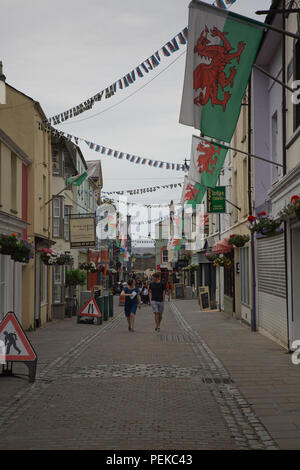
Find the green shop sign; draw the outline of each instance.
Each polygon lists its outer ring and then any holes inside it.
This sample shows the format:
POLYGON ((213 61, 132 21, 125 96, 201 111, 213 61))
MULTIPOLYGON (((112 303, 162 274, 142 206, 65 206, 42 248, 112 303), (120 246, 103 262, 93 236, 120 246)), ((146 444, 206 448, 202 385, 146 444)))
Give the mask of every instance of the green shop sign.
POLYGON ((217 187, 213 189, 208 188, 207 191, 207 212, 210 213, 225 213, 226 211, 226 187, 224 186, 220 186, 222 187, 217 187))

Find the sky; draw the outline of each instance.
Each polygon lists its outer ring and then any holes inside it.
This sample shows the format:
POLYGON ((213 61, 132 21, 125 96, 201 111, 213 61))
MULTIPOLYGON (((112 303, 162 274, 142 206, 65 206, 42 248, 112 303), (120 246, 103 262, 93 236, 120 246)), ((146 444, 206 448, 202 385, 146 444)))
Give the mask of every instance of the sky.
MULTIPOLYGON (((180 32, 188 23, 188 6, 191 0, 87 0, 83 2, 78 0, 1 0, 1 19, 0 38, 3 69, 8 83, 38 101, 48 117, 55 115, 79 104, 124 76, 180 32)), ((58 126, 58 129, 110 148, 147 158, 179 163, 183 163, 185 158, 189 159, 193 129, 178 123, 182 92, 185 64, 185 54, 181 55, 186 46, 181 46, 179 50, 168 58, 163 58, 159 67, 136 82, 125 90, 120 90, 112 98, 96 103, 92 109, 58 126)), ((185 173, 151 168, 123 161, 116 161, 111 157, 101 156, 82 143, 81 147, 86 161, 101 158, 105 192, 148 187, 181 182, 185 173)), ((171 199, 179 203, 181 189, 163 190, 129 197, 130 201, 142 203, 168 203, 171 199)), ((264 17, 255 15, 256 10, 269 8, 271 0, 237 0, 230 10, 263 21, 264 17)))

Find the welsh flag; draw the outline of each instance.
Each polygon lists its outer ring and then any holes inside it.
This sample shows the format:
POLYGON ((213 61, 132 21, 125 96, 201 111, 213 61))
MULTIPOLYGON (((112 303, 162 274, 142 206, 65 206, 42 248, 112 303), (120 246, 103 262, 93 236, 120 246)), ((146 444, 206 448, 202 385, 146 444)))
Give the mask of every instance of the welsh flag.
POLYGON ((196 136, 192 136, 192 144, 190 166, 188 177, 189 182, 186 187, 185 194, 185 203, 190 200, 193 205, 201 203, 208 187, 211 188, 215 188, 217 184, 220 173, 227 155, 227 149, 223 146, 212 142, 208 142, 196 136))
POLYGON ((201 203, 206 191, 206 188, 200 184, 190 180, 188 176, 185 176, 184 185, 182 193, 181 202, 182 205, 188 204, 194 206, 192 207, 196 207, 196 205, 201 203))
POLYGON ((74 185, 79 186, 84 182, 86 178, 90 177, 96 171, 97 167, 97 162, 90 164, 89 165, 86 171, 83 172, 74 176, 70 177, 66 179, 66 184, 69 185, 74 185))
POLYGON ((78 174, 74 176, 70 177, 66 179, 66 184, 69 185, 73 185, 80 186, 83 182, 88 176, 88 174, 86 170, 85 172, 78 174))
POLYGON ((249 18, 207 4, 199 0, 191 2, 189 14, 188 41, 186 65, 182 101, 179 122, 201 130, 202 134, 229 143, 234 132, 239 115, 242 101, 251 72, 252 67, 261 41, 265 25, 249 18))

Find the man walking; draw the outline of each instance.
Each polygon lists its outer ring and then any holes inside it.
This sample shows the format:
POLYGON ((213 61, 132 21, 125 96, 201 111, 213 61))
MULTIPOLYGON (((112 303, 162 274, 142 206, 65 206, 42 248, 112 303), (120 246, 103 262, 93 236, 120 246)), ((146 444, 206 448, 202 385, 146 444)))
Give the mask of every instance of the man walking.
POLYGON ((159 278, 159 274, 156 273, 152 275, 152 281, 149 287, 149 299, 151 303, 153 311, 155 318, 155 322, 156 326, 155 331, 160 331, 160 325, 162 320, 162 316, 164 308, 164 304, 166 291, 165 283, 160 282, 159 278))

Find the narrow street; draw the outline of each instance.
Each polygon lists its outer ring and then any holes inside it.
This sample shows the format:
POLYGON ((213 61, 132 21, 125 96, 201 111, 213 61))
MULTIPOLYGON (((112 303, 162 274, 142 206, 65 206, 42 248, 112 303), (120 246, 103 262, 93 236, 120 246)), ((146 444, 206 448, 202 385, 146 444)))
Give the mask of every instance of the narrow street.
MULTIPOLYGON (((38 369, 36 383, 29 384, 25 375, 14 377, 0 377, 0 449, 66 449, 131 450, 204 449, 208 450, 267 449, 295 449, 300 447, 300 381, 299 370, 291 361, 291 357, 279 346, 223 313, 200 313, 197 301, 167 301, 160 333, 155 332, 151 308, 143 306, 136 316, 135 332, 129 332, 122 307, 115 305, 114 316, 100 326, 95 325, 77 324, 74 318, 54 322, 28 335, 38 355, 38 369)), ((25 374, 27 369, 19 364, 14 366, 14 373, 25 374)))

